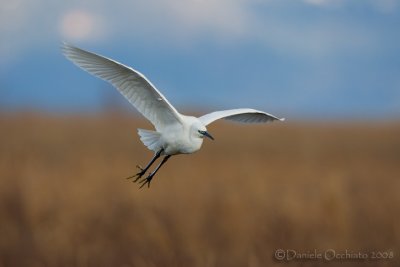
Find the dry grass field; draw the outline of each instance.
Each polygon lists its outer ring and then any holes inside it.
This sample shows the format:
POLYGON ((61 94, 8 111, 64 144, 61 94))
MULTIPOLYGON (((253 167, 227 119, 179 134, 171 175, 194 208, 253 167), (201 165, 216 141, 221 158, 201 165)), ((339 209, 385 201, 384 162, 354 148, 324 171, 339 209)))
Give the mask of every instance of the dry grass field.
POLYGON ((183 155, 172 157, 155 177, 150 189, 142 188, 124 178, 137 172, 136 164, 145 165, 152 155, 140 142, 135 128, 151 128, 147 122, 126 115, 116 114, 76 116, 53 116, 36 114, 2 114, 0 121, 0 267, 11 266, 246 266, 400 266, 400 123, 299 123, 289 122, 250 126, 221 122, 211 125, 208 130, 214 135, 215 141, 206 140, 201 151, 189 156, 183 155), (277 261, 273 256, 277 249, 292 249, 300 253, 323 252, 331 248, 340 253, 349 252, 375 253, 379 257, 393 253, 392 259, 302 260, 277 261))

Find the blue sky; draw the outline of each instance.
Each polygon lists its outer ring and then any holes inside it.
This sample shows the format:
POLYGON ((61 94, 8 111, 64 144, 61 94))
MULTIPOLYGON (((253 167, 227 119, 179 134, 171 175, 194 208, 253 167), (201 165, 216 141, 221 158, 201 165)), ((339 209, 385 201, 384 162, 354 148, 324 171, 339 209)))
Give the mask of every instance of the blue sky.
POLYGON ((112 104, 128 106, 113 88, 75 67, 61 55, 59 47, 62 40, 83 48, 112 58, 137 69, 146 75, 178 109, 191 109, 209 111, 219 108, 254 107, 288 118, 399 118, 400 111, 400 0, 394 0, 213 0, 177 0, 117 1, 96 0, 76 1, 24 0, 0 1, 0 110, 12 111, 33 110, 48 112, 94 112, 112 104))

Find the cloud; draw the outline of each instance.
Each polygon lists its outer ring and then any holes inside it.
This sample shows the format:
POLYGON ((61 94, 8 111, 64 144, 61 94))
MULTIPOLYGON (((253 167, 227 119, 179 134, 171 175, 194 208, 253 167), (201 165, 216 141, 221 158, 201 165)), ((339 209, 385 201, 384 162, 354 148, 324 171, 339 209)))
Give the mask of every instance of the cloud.
POLYGON ((2 39, 0 46, 0 56, 3 60, 17 55, 26 49, 36 46, 43 46, 58 39, 66 39, 72 41, 96 41, 108 38, 135 38, 145 43, 148 39, 149 43, 156 39, 178 45, 200 39, 210 34, 220 39, 227 38, 239 38, 251 28, 251 19, 252 15, 246 8, 248 2, 240 0, 189 0, 185 1, 171 0, 150 0, 124 1, 88 0, 83 2, 76 0, 56 2, 49 0, 16 0, 10 1, 0 0, 0 35, 2 39))
MULTIPOLYGON (((23 50, 36 45, 42 46, 58 39, 86 42, 104 40, 133 40, 137 42, 157 42, 177 46, 183 46, 212 39, 226 45, 234 45, 238 42, 259 42, 271 49, 300 55, 321 57, 343 49, 354 48, 362 44, 371 47, 376 43, 371 30, 356 24, 351 16, 336 18, 332 13, 322 16, 309 17, 310 12, 307 7, 319 7, 323 9, 327 7, 344 8, 349 5, 356 5, 357 1, 325 0, 305 0, 298 2, 279 0, 270 0, 266 1, 256 0, 147 0, 125 1, 87 0, 83 2, 76 0, 56 2, 49 0, 16 0, 10 1, 0 0, 0 35, 2 39, 0 46, 0 56, 3 60, 19 54, 23 50)), ((392 12, 397 9, 397 0, 372 0, 363 4, 384 12, 392 12)))
POLYGON ((104 25, 99 17, 87 11, 80 9, 75 9, 66 12, 61 18, 60 21, 59 29, 63 38, 73 41, 82 41, 90 39, 97 39, 104 35, 104 25))
POLYGON ((244 0, 188 0, 184 1, 176 0, 149 0, 145 1, 128 2, 123 9, 110 13, 104 14, 108 24, 112 25, 113 34, 119 36, 129 33, 133 38, 137 36, 151 42, 155 40, 166 43, 170 43, 179 46, 193 43, 206 38, 215 38, 218 40, 232 40, 244 38, 252 27, 255 15, 249 7, 254 0, 242 1, 244 0))
POLYGON ((186 1, 165 1, 165 9, 170 11, 172 16, 175 20, 176 26, 181 25, 185 25, 189 31, 214 31, 225 36, 235 35, 242 35, 251 25, 251 14, 248 9, 246 2, 235 0, 222 0, 218 1, 210 0, 190 0, 186 1))

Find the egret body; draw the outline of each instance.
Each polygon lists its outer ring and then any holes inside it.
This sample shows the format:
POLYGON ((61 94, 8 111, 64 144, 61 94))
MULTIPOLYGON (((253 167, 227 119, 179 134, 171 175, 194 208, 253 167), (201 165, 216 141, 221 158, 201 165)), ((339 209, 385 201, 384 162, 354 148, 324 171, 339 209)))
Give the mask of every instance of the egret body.
POLYGON ((207 114, 198 118, 191 116, 187 116, 179 113, 145 76, 139 72, 114 60, 84 50, 64 43, 62 49, 65 56, 75 64, 84 70, 112 84, 138 111, 154 125, 156 131, 138 129, 138 133, 143 144, 149 149, 155 152, 154 156, 145 168, 138 166, 140 170, 137 174, 127 178, 135 178, 134 182, 139 182, 142 188, 146 183, 149 187, 152 179, 156 173, 161 167, 172 155, 183 154, 190 154, 197 151, 201 148, 204 138, 214 139, 207 131, 206 126, 216 120, 223 118, 229 120, 246 123, 262 123, 277 120, 284 120, 262 111, 246 108, 218 111, 207 114), (160 156, 164 156, 160 164, 144 178, 142 178, 153 164, 160 156))

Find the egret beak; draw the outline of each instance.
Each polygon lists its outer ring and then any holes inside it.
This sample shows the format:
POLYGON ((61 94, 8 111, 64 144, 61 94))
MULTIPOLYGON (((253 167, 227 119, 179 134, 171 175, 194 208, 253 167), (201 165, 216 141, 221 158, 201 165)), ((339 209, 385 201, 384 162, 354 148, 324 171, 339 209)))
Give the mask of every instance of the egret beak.
POLYGON ((215 140, 214 139, 207 131, 199 131, 199 133, 200 133, 204 136, 210 138, 211 140, 215 140))

